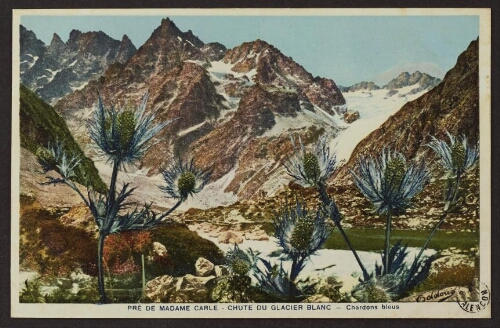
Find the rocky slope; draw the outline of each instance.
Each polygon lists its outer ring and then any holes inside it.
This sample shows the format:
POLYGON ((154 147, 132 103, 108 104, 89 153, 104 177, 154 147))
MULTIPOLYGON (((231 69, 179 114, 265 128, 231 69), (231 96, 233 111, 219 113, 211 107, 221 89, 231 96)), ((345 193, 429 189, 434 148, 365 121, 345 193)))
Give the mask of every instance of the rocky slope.
POLYGON ((423 90, 430 90, 436 86, 441 82, 441 79, 433 77, 427 74, 417 71, 411 74, 407 72, 403 72, 397 77, 392 80, 382 88, 388 89, 389 91, 387 95, 388 97, 396 95, 403 96, 415 94, 420 92, 423 90), (398 92, 397 88, 398 89, 405 88, 411 86, 411 88, 404 93, 398 92))
MULTIPOLYGON (((85 185, 93 185, 96 190, 104 191, 106 187, 100 178, 93 162, 83 154, 82 150, 73 138, 63 119, 58 115, 52 107, 39 98, 25 86, 21 84, 20 89, 20 146, 35 154, 40 147, 46 148, 58 142, 62 143, 65 151, 68 156, 74 156, 82 159, 80 163, 75 169, 76 177, 76 181, 85 185)), ((45 182, 42 174, 40 179, 29 179, 45 182)), ((31 170, 32 174, 37 170, 31 170)), ((26 156, 21 156, 25 160, 26 156)))
POLYGON ((88 81, 101 75, 109 65, 116 62, 126 63, 137 50, 130 40, 125 34, 121 41, 112 38, 102 32, 91 32, 83 33, 77 30, 72 30, 67 42, 63 42, 58 34, 54 34, 51 43, 47 45, 40 41, 33 32, 20 25, 21 82, 37 93, 43 99, 52 104, 62 97, 84 86, 88 81))
POLYGON ((430 135, 445 139, 445 130, 455 135, 465 135, 472 144, 478 142, 479 134, 479 123, 478 40, 471 43, 465 52, 459 56, 456 64, 445 76, 442 82, 436 87, 415 100, 407 103, 394 115, 389 118, 380 128, 373 132, 357 145, 348 163, 343 168, 341 176, 345 175, 346 170, 353 167, 355 161, 360 155, 377 153, 384 147, 400 151, 408 158, 413 158, 423 152, 428 152, 426 145, 430 140, 430 135))
POLYGON ((344 92, 352 92, 362 90, 370 91, 373 90, 378 90, 381 88, 373 82, 369 81, 371 82, 362 81, 355 84, 351 86, 345 87, 340 87, 341 91, 344 92))

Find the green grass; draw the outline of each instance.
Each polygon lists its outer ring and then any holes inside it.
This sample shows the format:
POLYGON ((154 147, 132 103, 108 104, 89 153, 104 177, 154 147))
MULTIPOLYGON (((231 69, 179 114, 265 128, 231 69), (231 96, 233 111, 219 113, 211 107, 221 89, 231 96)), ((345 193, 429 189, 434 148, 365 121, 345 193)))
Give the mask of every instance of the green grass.
POLYGON ((54 144, 56 141, 63 142, 65 150, 69 155, 75 155, 83 159, 75 169, 76 177, 75 181, 86 186, 92 186, 96 190, 102 192, 106 191, 107 187, 101 179, 96 168, 91 160, 85 156, 83 152, 72 136, 63 118, 58 115, 52 106, 46 103, 34 93, 23 85, 20 85, 20 134, 21 146, 27 149, 34 154, 39 147, 48 147, 49 143, 54 144))
MULTIPOLYGON (((453 247, 466 250, 478 246, 479 234, 476 232, 456 232, 438 231, 429 244, 428 248, 437 250, 441 250, 453 247)), ((380 251, 384 246, 385 231, 382 229, 345 229, 348 236, 355 249, 359 251, 380 251)), ((410 247, 422 247, 431 231, 393 230, 391 234, 391 243, 393 244, 400 239, 410 247)), ((349 249, 339 231, 335 229, 330 237, 325 243, 323 247, 329 249, 349 249)))
MULTIPOLYGON (((474 247, 477 248, 479 241, 479 232, 464 232, 442 231, 437 231, 433 238, 429 244, 429 248, 437 250, 441 250, 453 247, 464 250, 467 250, 474 247)), ((367 229, 354 228, 350 229, 345 229, 347 235, 357 251, 379 251, 383 249, 384 245, 385 233, 385 229, 367 229)), ((392 245, 400 239, 410 247, 422 247, 430 233, 430 230, 423 231, 405 230, 392 230, 391 237, 392 245)), ((334 229, 331 236, 325 243, 323 248, 332 249, 348 250, 349 249, 344 239, 341 235, 338 229, 334 229)), ((271 222, 262 222, 262 228, 267 232, 269 236, 274 236, 274 228, 271 222)))

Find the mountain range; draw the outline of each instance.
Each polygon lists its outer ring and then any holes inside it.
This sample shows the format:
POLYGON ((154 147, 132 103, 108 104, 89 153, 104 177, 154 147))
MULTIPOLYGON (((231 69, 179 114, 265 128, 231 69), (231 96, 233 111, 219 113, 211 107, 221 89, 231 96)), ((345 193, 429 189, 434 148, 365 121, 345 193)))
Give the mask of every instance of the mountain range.
POLYGON ((157 121, 170 120, 170 124, 157 135, 156 142, 136 168, 149 176, 156 176, 172 154, 192 156, 200 167, 213 167, 212 181, 217 183, 221 194, 235 195, 235 199, 254 199, 262 195, 272 195, 289 182, 282 164, 294 153, 290 136, 300 136, 305 145, 313 144, 323 133, 332 139, 350 127, 353 121, 366 119, 349 106, 349 97, 356 97, 356 91, 365 92, 382 91, 387 102, 394 98, 417 99, 409 102, 356 148, 352 158, 368 151, 373 152, 395 142, 405 142, 396 146, 410 156, 416 155, 430 133, 442 134, 445 128, 453 132, 473 131, 477 128, 467 117, 479 107, 474 107, 476 84, 464 84, 456 77, 476 64, 463 62, 477 60, 472 56, 460 57, 456 67, 447 74, 443 81, 417 71, 413 73, 404 72, 381 88, 371 82, 363 82, 342 90, 332 79, 313 76, 301 65, 272 45, 262 40, 248 41, 230 50, 220 43, 205 43, 190 31, 183 32, 167 17, 143 45, 136 50, 126 35, 121 41, 113 40, 101 32, 71 32, 69 40, 64 44, 56 34, 49 47, 37 39, 34 33, 21 27, 21 81, 42 98, 53 104, 56 111, 66 122, 70 131, 87 156, 94 157, 84 122, 92 115, 99 91, 106 105, 137 102, 145 92, 149 92, 148 110, 155 112, 157 121), (466 110, 456 98, 466 94, 471 107, 466 110), (453 118, 442 117, 434 121, 447 108, 453 108, 453 118))
POLYGON ((258 191, 246 183, 250 180, 265 180, 278 169, 286 153, 278 141, 285 132, 287 141, 290 127, 305 135, 326 131, 331 134, 339 132, 339 124, 344 125, 345 99, 333 80, 313 76, 300 65, 271 45, 261 40, 246 43, 229 50, 217 43, 205 44, 191 32, 181 32, 171 20, 165 18, 150 37, 125 64, 117 62, 111 65, 99 79, 92 80, 83 88, 75 91, 57 102, 55 108, 66 121, 71 131, 83 146, 88 142, 88 136, 81 122, 89 117, 95 104, 98 90, 106 103, 126 100, 137 101, 144 92, 149 91, 148 108, 155 112, 158 120, 168 120, 172 122, 157 135, 157 142, 146 155, 139 167, 147 167, 150 175, 157 174, 171 153, 182 155, 188 153, 194 157, 197 164, 203 167, 214 166, 213 180, 217 180, 228 174, 234 174, 233 183, 226 190, 246 196, 252 195, 258 191), (267 151, 275 147, 278 151, 267 151))
POLYGON ((441 82, 441 79, 429 75, 425 73, 421 73, 420 71, 416 71, 411 74, 407 72, 402 72, 382 87, 380 87, 373 82, 369 82, 363 81, 348 87, 341 86, 340 88, 342 92, 369 91, 383 89, 388 89, 387 97, 391 97, 397 95, 402 97, 418 93, 424 91, 430 90, 436 86, 441 82), (411 88, 408 90, 397 90, 409 87, 411 88))
POLYGON ((91 32, 83 33, 77 30, 72 30, 67 42, 63 42, 58 34, 54 34, 51 43, 47 45, 37 38, 35 34, 20 25, 20 64, 21 82, 47 102, 53 104, 62 97, 84 86, 89 80, 99 77, 111 63, 126 63, 135 52, 136 48, 125 34, 120 42, 101 32, 91 32))

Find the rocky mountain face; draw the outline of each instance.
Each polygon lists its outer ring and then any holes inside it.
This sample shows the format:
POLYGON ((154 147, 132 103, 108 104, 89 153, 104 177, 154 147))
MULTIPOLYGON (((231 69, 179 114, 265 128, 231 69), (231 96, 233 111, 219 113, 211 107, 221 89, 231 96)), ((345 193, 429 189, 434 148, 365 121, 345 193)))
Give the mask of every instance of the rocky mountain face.
POLYGON ((447 130, 454 135, 465 135, 470 143, 473 144, 479 141, 479 123, 478 40, 472 42, 466 50, 459 56, 456 64, 445 76, 442 82, 431 90, 415 100, 407 103, 394 115, 389 118, 381 127, 370 134, 356 146, 349 161, 341 170, 339 177, 347 176, 347 169, 352 168, 356 159, 364 154, 376 154, 384 147, 397 150, 402 153, 408 158, 413 158, 424 153, 429 153, 428 147, 424 147, 430 140, 430 135, 445 139, 447 130))
POLYGON ((345 104, 345 100, 334 81, 318 77, 314 77, 301 66, 290 58, 284 55, 277 49, 273 46, 261 40, 253 42, 244 43, 240 46, 228 51, 223 60, 226 63, 233 65, 231 70, 241 73, 248 73, 255 69, 254 83, 255 82, 265 86, 271 86, 282 89, 288 89, 295 90, 298 94, 299 100, 308 102, 334 114, 331 107, 345 104))
POLYGON ((417 71, 411 74, 407 72, 404 72, 384 86, 385 89, 389 89, 388 97, 399 93, 395 90, 400 88, 412 87, 409 91, 403 92, 404 93, 399 92, 400 96, 419 93, 424 90, 429 90, 433 88, 438 85, 441 81, 441 79, 433 77, 427 74, 417 71))
POLYGON ((352 92, 362 90, 370 91, 373 90, 378 90, 381 88, 373 82, 362 81, 355 84, 351 86, 345 87, 346 86, 340 87, 340 88, 342 92, 352 92))
POLYGON ((72 30, 66 43, 62 41, 58 34, 54 34, 51 43, 47 45, 37 38, 35 34, 21 25, 20 29, 21 75, 21 82, 46 101, 53 104, 62 97, 84 86, 88 81, 101 75, 110 64, 117 63, 126 63, 137 50, 126 34, 121 41, 116 40, 101 32, 91 32, 83 33, 77 30, 72 30))
POLYGON ((76 137, 84 146, 89 139, 81 122, 89 117, 96 102, 98 89, 106 104, 110 102, 137 101, 144 92, 149 91, 148 109, 155 111, 157 120, 161 121, 170 120, 170 124, 159 133, 156 143, 146 155, 139 167, 149 168, 149 175, 158 173, 171 154, 190 154, 201 167, 214 166, 214 181, 229 174, 226 189, 242 197, 252 197, 265 187, 263 183, 277 170, 281 170, 281 162, 291 153, 290 132, 296 132, 309 142, 315 141, 324 130, 333 136, 339 129, 339 123, 344 124, 345 99, 333 80, 313 76, 298 64, 271 45, 261 40, 245 43, 230 50, 218 43, 205 44, 190 31, 182 33, 170 19, 164 19, 144 45, 140 47, 126 64, 116 63, 110 66, 99 79, 92 80, 84 87, 61 99, 56 105, 56 109, 65 119, 76 137), (283 147, 283 140, 287 141, 289 146, 283 147))
POLYGON ((403 72, 381 88, 373 82, 363 81, 350 86, 343 86, 339 88, 343 92, 370 91, 384 89, 388 90, 386 97, 398 96, 402 97, 416 94, 426 90, 430 90, 436 86, 441 82, 441 79, 416 71, 413 73, 403 72))

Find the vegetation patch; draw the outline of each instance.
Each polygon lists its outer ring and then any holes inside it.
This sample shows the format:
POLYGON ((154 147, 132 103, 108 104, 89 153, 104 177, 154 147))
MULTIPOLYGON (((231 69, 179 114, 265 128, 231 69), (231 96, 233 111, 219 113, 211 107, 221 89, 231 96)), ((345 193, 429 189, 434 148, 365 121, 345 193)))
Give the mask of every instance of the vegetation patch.
POLYGON ((20 86, 20 132, 21 146, 36 154, 39 148, 60 142, 64 143, 64 150, 68 156, 75 156, 82 159, 75 169, 75 181, 86 186, 92 186, 96 190, 102 192, 106 191, 106 186, 99 176, 98 172, 92 161, 86 157, 81 149, 72 136, 63 118, 58 115, 52 106, 46 103, 26 87, 23 85, 20 86))
MULTIPOLYGON (((477 247, 479 240, 479 234, 476 232, 460 232, 438 231, 430 242, 428 247, 438 251, 454 247, 464 250, 477 247)), ((345 229, 356 249, 362 251, 379 251, 384 244, 385 233, 383 229, 360 229, 352 228, 350 229, 345 229)), ((408 247, 422 247, 430 231, 398 230, 392 230, 391 242, 395 244, 398 240, 402 240, 404 244, 408 243, 408 247)), ((348 247, 341 237, 339 232, 336 228, 330 237, 323 246, 328 249, 335 249, 348 250, 348 247)))
POLYGON ((154 277, 162 275, 182 276, 186 274, 196 274, 195 268, 195 264, 199 257, 203 257, 215 264, 222 264, 225 259, 220 249, 212 242, 201 237, 195 232, 189 230, 185 225, 176 224, 161 226, 151 231, 153 240, 158 242, 164 245, 168 252, 169 263, 154 263, 149 265, 146 270, 148 276, 154 277))

